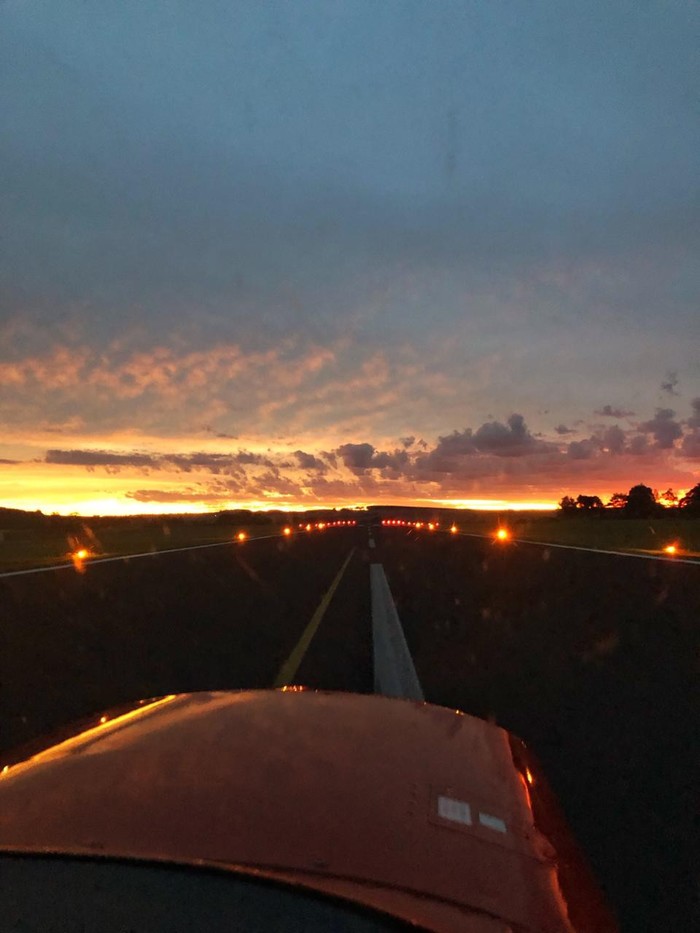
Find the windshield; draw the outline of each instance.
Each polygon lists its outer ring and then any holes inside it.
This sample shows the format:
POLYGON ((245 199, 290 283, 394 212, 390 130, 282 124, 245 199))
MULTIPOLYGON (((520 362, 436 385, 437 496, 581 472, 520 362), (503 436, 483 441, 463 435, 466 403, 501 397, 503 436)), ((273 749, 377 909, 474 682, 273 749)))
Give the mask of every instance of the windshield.
POLYGON ((352 933, 387 933, 409 929, 399 921, 297 888, 275 885, 224 872, 175 866, 102 860, 0 856, 0 889, 3 905, 3 929, 15 933, 46 933, 71 929, 94 933, 173 933, 184 930, 206 933, 227 933, 232 929, 246 933, 266 933, 271 930, 352 933))
MULTIPOLYGON (((297 688, 386 693, 461 710, 515 732, 541 757, 563 809, 624 927, 687 925, 693 912, 696 845, 686 818, 691 799, 700 595, 700 367, 697 56, 700 6, 677 0, 559 2, 555 0, 120 0, 0 0, 0 212, 0 725, 1 767, 18 759, 16 748, 84 716, 97 726, 111 708, 190 692, 297 688)), ((485 802, 483 811, 497 828, 509 823, 485 802)))

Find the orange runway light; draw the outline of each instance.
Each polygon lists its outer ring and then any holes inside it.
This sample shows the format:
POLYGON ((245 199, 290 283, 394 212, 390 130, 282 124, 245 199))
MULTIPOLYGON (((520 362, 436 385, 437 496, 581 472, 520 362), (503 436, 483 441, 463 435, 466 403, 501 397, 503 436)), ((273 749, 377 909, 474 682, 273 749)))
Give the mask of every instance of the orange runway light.
POLYGON ((308 532, 309 532, 313 529, 312 528, 311 524, 307 524, 304 529, 308 532))
POLYGON ((285 536, 289 536, 293 533, 290 527, 285 527, 283 530, 283 535, 285 536))
POLYGON ((245 532, 242 531, 237 534, 237 540, 240 542, 246 541, 247 535, 245 532))
POLYGON ((91 556, 89 550, 84 548, 81 548, 69 555, 76 571, 80 573, 85 573, 85 561, 91 556))
POLYGON ((459 531, 458 530, 457 526, 453 524, 450 529, 451 534, 455 534, 459 531))
POLYGON ((435 525, 432 523, 428 523, 428 529, 431 531, 435 530, 435 525))
POLYGON ((503 542, 509 539, 509 532, 504 528, 499 528, 496 534, 496 540, 503 542))
POLYGON ((674 544, 669 544, 663 548, 665 553, 669 555, 673 555, 677 553, 677 546, 674 544))

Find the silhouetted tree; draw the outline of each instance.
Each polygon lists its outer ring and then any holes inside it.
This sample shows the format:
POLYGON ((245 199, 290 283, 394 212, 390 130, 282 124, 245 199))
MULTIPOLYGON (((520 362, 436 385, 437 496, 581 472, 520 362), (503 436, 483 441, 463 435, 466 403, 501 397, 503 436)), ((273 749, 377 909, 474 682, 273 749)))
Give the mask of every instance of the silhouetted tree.
POLYGON ((565 495, 560 501, 558 505, 559 509, 565 514, 571 514, 575 513, 577 508, 576 501, 572 496, 565 495))
POLYGON ((672 489, 669 488, 661 494, 659 498, 660 501, 664 506, 672 508, 678 505, 678 497, 672 489))
POLYGON ((634 518, 646 518, 653 517, 658 511, 658 506, 652 489, 646 485, 638 484, 631 488, 629 491, 625 508, 625 514, 634 518))
POLYGON ((608 502, 606 507, 612 509, 623 509, 626 507, 628 500, 628 495, 618 492, 613 494, 608 502))
POLYGON ((684 515, 700 515, 700 483, 698 483, 685 494, 678 504, 684 515))
POLYGON ((577 510, 588 511, 597 511, 603 509, 603 504, 601 500, 598 496, 580 495, 576 498, 577 510))

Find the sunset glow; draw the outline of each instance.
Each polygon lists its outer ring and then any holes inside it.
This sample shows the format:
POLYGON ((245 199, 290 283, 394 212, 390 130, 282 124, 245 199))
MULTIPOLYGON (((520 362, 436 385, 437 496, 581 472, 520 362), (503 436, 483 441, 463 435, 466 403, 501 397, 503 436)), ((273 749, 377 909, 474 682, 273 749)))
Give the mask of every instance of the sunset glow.
MULTIPOLYGON (((545 511, 555 509, 562 494, 582 488, 606 501, 616 488, 627 489, 633 482, 632 475, 615 478, 600 486, 593 476, 572 476, 564 480, 566 485, 551 488, 548 495, 523 495, 516 486, 506 489, 507 477, 500 477, 495 495, 475 497, 426 496, 420 487, 459 482, 457 475, 425 476, 420 452, 404 457, 404 474, 385 478, 371 468, 356 469, 350 461, 328 460, 323 448, 303 455, 318 464, 314 476, 300 468, 298 456, 286 446, 262 451, 255 438, 234 447, 197 450, 197 440, 169 442, 170 451, 179 443, 179 451, 163 453, 150 439, 148 447, 136 440, 130 449, 122 436, 114 449, 107 447, 88 447, 84 438, 81 447, 60 455, 55 450, 47 460, 46 449, 55 439, 47 433, 24 446, 25 454, 18 462, 0 462, 0 502, 1 506, 48 513, 89 515, 182 514, 235 509, 302 511, 322 507, 363 507, 379 501, 408 506, 432 506, 483 511, 545 511)), ((695 477, 686 471, 677 487, 679 498, 695 477)), ((650 460, 647 469, 653 483, 656 470, 664 469, 660 460, 654 469, 650 460)), ((665 489, 667 476, 660 474, 655 482, 665 489)), ((473 456, 464 463, 472 468, 473 456)), ((561 463, 566 466, 567 458, 562 454, 561 463)))

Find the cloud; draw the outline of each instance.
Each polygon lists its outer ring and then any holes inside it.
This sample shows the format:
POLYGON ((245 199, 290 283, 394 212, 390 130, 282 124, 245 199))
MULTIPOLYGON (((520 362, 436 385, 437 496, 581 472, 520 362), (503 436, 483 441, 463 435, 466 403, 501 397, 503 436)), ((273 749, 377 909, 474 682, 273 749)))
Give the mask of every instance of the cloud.
POLYGON ((435 407, 454 404, 467 376, 450 377, 442 346, 427 365, 424 352, 408 344, 393 343, 385 349, 337 335, 322 342, 293 333, 273 343, 268 335, 260 334, 253 345, 224 340, 206 347, 212 338, 193 322, 197 339, 182 331, 169 330, 167 341, 142 345, 149 339, 141 332, 99 346, 79 337, 75 344, 60 343, 30 354, 23 343, 0 350, 0 392, 3 397, 2 425, 24 429, 30 424, 50 433, 57 424, 76 436, 104 435, 118 431, 140 432, 150 436, 186 435, 190 438, 202 434, 218 439, 286 437, 301 448, 309 437, 335 445, 354 435, 379 432, 381 436, 411 436, 406 427, 432 432, 435 407), (81 421, 71 424, 67 415, 80 410, 81 421))
POLYGON ((145 503, 204 503, 224 503, 231 499, 231 490, 212 493, 205 490, 172 490, 150 489, 140 489, 125 494, 126 498, 145 503))
POLYGON ((677 371, 667 373, 666 381, 662 381, 660 386, 661 390, 670 395, 675 396, 679 396, 680 393, 675 390, 679 382, 677 371))
POLYGON ((624 409, 620 407, 615 407, 609 404, 605 404, 601 409, 597 409, 594 413, 599 416, 603 417, 622 418, 630 417, 635 414, 633 411, 624 409))
POLYGON ((82 466, 92 469, 99 467, 119 469, 124 468, 131 468, 139 470, 161 470, 166 469, 176 472, 190 473, 194 471, 203 471, 215 474, 235 474, 244 475, 243 466, 262 466, 273 469, 274 464, 270 457, 257 453, 241 450, 233 454, 220 453, 197 452, 190 454, 176 454, 168 453, 148 454, 136 451, 121 453, 102 450, 71 450, 51 449, 46 452, 45 462, 51 464, 82 466))
MULTIPOLYGON (((267 457, 263 455, 243 450, 230 457, 230 460, 235 463, 246 465, 259 465, 272 466, 272 461, 267 457)), ((213 455, 217 457, 221 456, 225 460, 225 455, 213 455)))
POLYGON ((681 437, 683 433, 680 423, 674 420, 675 412, 671 409, 657 408, 654 418, 639 425, 639 430, 653 435, 655 442, 655 446, 659 449, 671 449, 674 445, 674 441, 681 437))
POLYGON ((315 470, 324 473, 327 471, 328 467, 324 461, 312 454, 301 450, 296 450, 294 455, 300 468, 307 470, 315 470))
POLYGON ((567 456, 573 460, 588 460, 595 456, 599 448, 597 444, 591 439, 585 439, 580 441, 574 441, 570 442, 567 448, 567 456))
POLYGON ((629 452, 634 455, 642 455, 648 452, 649 448, 648 438, 644 435, 634 435, 630 441, 628 447, 629 452))
POLYGON ((521 414, 514 413, 507 420, 507 426, 495 421, 485 423, 474 433, 473 440, 475 448, 481 453, 493 453, 498 456, 521 456, 545 449, 544 443, 536 439, 529 431, 521 414))
POLYGON ((684 436, 680 449, 681 454, 684 458, 691 459, 700 459, 700 428, 696 428, 684 436))
POLYGON ((626 434, 617 424, 606 428, 601 437, 603 448, 608 450, 612 453, 617 454, 622 453, 625 447, 626 434))
POLYGON ((351 470, 360 472, 370 468, 375 449, 373 445, 369 443, 346 443, 339 447, 336 452, 346 467, 351 470))
POLYGON ((429 456, 442 457, 459 457, 467 455, 472 455, 476 453, 476 447, 474 443, 473 432, 471 428, 467 428, 461 431, 454 430, 451 434, 438 437, 438 443, 432 452, 431 450, 429 456))
POLYGON ((680 450, 681 456, 687 459, 700 459, 700 397, 696 397, 691 401, 692 413, 686 423, 690 430, 684 435, 680 450))
POLYGON ((341 459, 344 465, 355 474, 360 475, 371 469, 382 471, 388 478, 392 476, 398 477, 409 464, 409 453, 404 449, 397 449, 392 452, 382 451, 377 451, 373 445, 366 443, 348 443, 340 446, 335 452, 341 459))
POLYGON ((69 450, 51 449, 46 452, 45 463, 65 465, 75 465, 91 467, 102 466, 114 466, 158 468, 158 463, 151 455, 138 453, 121 454, 107 451, 77 450, 69 450))
POLYGON ((554 429, 557 434, 562 436, 571 434, 576 433, 575 429, 570 428, 562 424, 560 424, 554 429))

